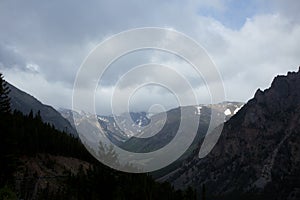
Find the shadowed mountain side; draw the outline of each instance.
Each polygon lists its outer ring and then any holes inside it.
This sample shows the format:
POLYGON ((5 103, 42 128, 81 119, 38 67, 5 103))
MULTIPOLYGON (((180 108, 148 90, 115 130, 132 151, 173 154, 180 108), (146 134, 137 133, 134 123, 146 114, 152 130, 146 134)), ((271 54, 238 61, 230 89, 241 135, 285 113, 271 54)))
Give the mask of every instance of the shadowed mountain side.
POLYGON ((216 145, 207 157, 200 159, 195 155, 186 160, 181 167, 164 178, 170 182, 177 188, 183 188, 189 185, 195 188, 200 188, 204 183, 206 188, 207 194, 213 194, 212 199, 239 199, 243 197, 269 199, 299 199, 300 191, 300 179, 298 178, 300 174, 300 104, 300 68, 298 72, 290 72, 285 76, 277 76, 274 80, 270 88, 264 91, 257 90, 254 98, 250 100, 237 114, 224 124, 223 132, 216 145))
POLYGON ((58 130, 66 132, 75 136, 77 136, 77 133, 73 126, 71 125, 69 121, 64 118, 61 114, 52 107, 47 105, 42 104, 42 103, 32 96, 20 90, 12 85, 8 83, 8 85, 10 89, 9 97, 11 98, 11 104, 12 110, 18 110, 22 112, 23 114, 28 115, 32 109, 34 116, 39 110, 43 121, 47 123, 53 124, 58 130))

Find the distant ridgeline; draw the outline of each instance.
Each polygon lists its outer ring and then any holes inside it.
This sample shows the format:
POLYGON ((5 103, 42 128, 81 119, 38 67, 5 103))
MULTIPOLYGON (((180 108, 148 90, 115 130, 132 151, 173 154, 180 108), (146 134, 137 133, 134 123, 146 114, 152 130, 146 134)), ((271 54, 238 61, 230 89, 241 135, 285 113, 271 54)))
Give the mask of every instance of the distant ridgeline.
POLYGON ((10 97, 11 105, 11 109, 21 111, 24 115, 28 115, 32 110, 34 116, 35 115, 39 112, 41 117, 44 122, 49 123, 54 125, 54 127, 61 131, 63 131, 74 136, 77 136, 77 133, 75 129, 70 123, 70 122, 63 117, 62 117, 60 113, 50 106, 42 104, 42 103, 32 96, 20 90, 12 85, 8 83, 7 82, 8 89, 9 87, 10 93, 7 95, 10 97))
POLYGON ((196 199, 196 194, 194 190, 190 188, 186 190, 176 190, 168 183, 157 183, 149 176, 145 174, 131 174, 119 172, 111 169, 101 164, 92 157, 77 138, 57 130, 54 126, 44 122, 40 113, 35 114, 32 112, 26 115, 19 111, 11 112, 9 93, 9 89, 1 74, 0 83, 0 131, 1 135, 0 146, 0 199, 109 199, 179 199, 196 199))

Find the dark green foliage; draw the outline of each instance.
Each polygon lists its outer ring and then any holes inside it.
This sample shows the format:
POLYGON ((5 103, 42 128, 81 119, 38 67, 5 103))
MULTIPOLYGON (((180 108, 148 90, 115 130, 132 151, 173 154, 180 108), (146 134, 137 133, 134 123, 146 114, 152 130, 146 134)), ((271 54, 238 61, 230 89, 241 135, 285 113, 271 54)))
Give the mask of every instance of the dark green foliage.
POLYGON ((91 162, 95 162, 94 158, 90 155, 78 139, 72 137, 65 133, 58 131, 51 125, 43 123, 39 114, 33 117, 32 113, 25 117, 21 112, 15 111, 11 114, 1 114, 0 117, 1 121, 0 128, 1 132, 0 149, 1 149, 0 156, 0 187, 7 183, 18 164, 18 159, 17 158, 23 155, 34 156, 39 153, 46 153, 54 155, 60 155, 68 157, 74 157, 91 162))
MULTIPOLYGON (((47 189, 39 192, 40 199, 100 199, 104 197, 107 199, 147 199, 195 199, 195 191, 190 188, 184 192, 176 191, 167 183, 157 183, 151 177, 144 174, 131 174, 115 171, 99 163, 92 157, 78 140, 65 133, 57 131, 53 126, 43 123, 38 115, 34 117, 30 115, 26 116, 19 112, 15 111, 7 116, 8 124, 0 126, 1 132, 5 138, 5 145, 1 139, 1 146, 4 145, 6 149, 0 153, 6 153, 1 159, 1 187, 9 183, 13 182, 12 174, 18 165, 17 158, 22 155, 36 156, 36 154, 43 153, 78 158, 92 163, 92 167, 85 171, 80 169, 77 175, 70 174, 61 180, 63 187, 58 191, 51 191, 47 189), (4 156, 11 157, 11 159, 5 159, 4 156)), ((32 195, 32 190, 24 188, 20 193, 24 197, 32 195)), ((35 177, 28 179, 24 185, 34 185, 35 177)))
MULTIPOLYGON (((34 157, 40 154, 51 155, 57 155, 76 158, 90 163, 91 167, 88 169, 81 168, 77 174, 73 174, 67 171, 65 176, 56 177, 59 185, 59 189, 52 189, 48 184, 46 188, 38 190, 34 199, 133 199, 143 199, 148 200, 155 199, 195 199, 195 191, 190 188, 185 191, 177 191, 167 183, 157 183, 149 176, 145 174, 130 174, 116 171, 105 166, 94 159, 88 152, 79 140, 63 132, 56 130, 52 125, 43 123, 39 111, 35 117, 31 111, 28 116, 24 116, 21 112, 15 111, 13 113, 5 112, 0 112, 0 131, 1 135, 0 146, 0 189, 0 199, 6 198, 13 199, 17 196, 20 199, 32 199, 33 197, 35 184, 39 178, 35 175, 25 174, 26 179, 21 180, 20 188, 16 191, 15 184, 16 181, 13 175, 21 165, 18 158, 25 155, 30 157, 34 157)), ((49 160, 46 166, 56 166, 55 162, 49 160)))
POLYGON ((59 155, 79 158, 88 161, 92 159, 91 157, 77 138, 75 138, 63 132, 56 130, 52 125, 43 123, 39 114, 33 117, 30 113, 29 116, 24 116, 20 111, 14 111, 12 115, 8 116, 9 122, 5 125, 9 127, 8 128, 7 136, 11 140, 9 148, 11 152, 17 155, 34 155, 38 153, 48 153, 54 155, 59 155))
POLYGON ((0 72, 0 127, 1 125, 0 134, 0 188, 4 186, 3 184, 4 180, 7 180, 9 176, 12 172, 13 170, 14 160, 12 155, 8 148, 9 147, 9 143, 12 143, 11 138, 7 137, 6 133, 9 128, 10 106, 10 100, 8 96, 9 92, 9 90, 5 81, 2 74, 0 72))
POLYGON ((190 199, 189 196, 195 195, 195 192, 193 190, 185 192, 185 195, 181 192, 177 192, 167 183, 159 183, 155 182, 152 178, 144 174, 132 174, 117 172, 111 170, 100 166, 96 166, 85 172, 81 171, 78 175, 74 176, 70 176, 67 180, 68 189, 66 191, 66 198, 91 199, 132 199, 130 200, 151 199, 190 199))
POLYGON ((11 110, 10 105, 10 99, 8 95, 10 90, 9 90, 8 86, 6 82, 3 78, 3 76, 1 72, 0 74, 0 111, 2 114, 5 113, 10 113, 11 110))
POLYGON ((17 198, 17 196, 13 190, 7 186, 4 186, 4 187, 0 189, 0 199, 3 200, 16 200, 17 198))

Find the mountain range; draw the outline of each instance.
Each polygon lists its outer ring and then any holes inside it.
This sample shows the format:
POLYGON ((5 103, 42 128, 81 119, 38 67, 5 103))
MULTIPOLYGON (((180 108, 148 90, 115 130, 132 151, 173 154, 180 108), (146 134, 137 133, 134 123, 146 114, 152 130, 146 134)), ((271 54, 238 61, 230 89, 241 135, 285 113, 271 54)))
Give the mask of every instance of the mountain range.
MULTIPOLYGON (((191 118, 195 115, 200 115, 199 128, 203 129, 207 129, 209 124, 212 110, 219 116, 214 123, 215 127, 227 120, 235 114, 244 104, 240 102, 223 102, 218 104, 204 104, 192 106, 184 106, 175 108, 170 110, 165 113, 148 113, 143 111, 141 112, 133 112, 125 113, 119 116, 107 115, 97 115, 98 121, 101 127, 109 138, 116 144, 120 145, 124 148, 131 151, 140 152, 153 151, 156 147, 149 148, 149 142, 150 146, 157 145, 157 141, 153 141, 156 139, 163 143, 159 146, 165 145, 169 140, 173 138, 176 133, 171 131, 172 127, 176 127, 180 122, 180 109, 188 110, 187 118, 191 118), (149 126, 151 122, 154 124, 164 124, 164 126, 160 132, 154 137, 146 137, 153 134, 153 127, 149 126), (144 141, 139 141, 140 138, 149 138, 147 139, 141 139, 144 141), (163 139, 162 136, 168 139, 163 139)), ((81 113, 68 109, 64 109, 60 108, 59 110, 60 114, 70 122, 75 129, 74 118, 78 118, 90 115, 81 111, 81 113)))
MULTIPOLYGON (((169 181, 177 188, 184 188, 187 186, 191 186, 199 190, 205 186, 206 193, 211 195, 211 199, 300 199, 300 101, 300 67, 298 72, 290 72, 285 76, 278 76, 274 79, 270 88, 263 91, 258 89, 254 97, 245 104, 232 118, 225 122, 221 136, 212 151, 205 158, 199 159, 198 152, 191 156, 178 168, 159 180, 164 181, 169 181)), ((200 141, 198 148, 202 145, 200 141)), ((210 135, 214 135, 215 130, 210 135)))
MULTIPOLYGON (((170 183, 177 189, 191 187, 197 190, 199 195, 205 191, 207 199, 300 199, 300 117, 300 67, 298 72, 290 72, 286 75, 281 75, 274 78, 270 88, 263 91, 258 89, 253 97, 245 104, 237 102, 226 102, 210 105, 197 105, 175 108, 164 113, 151 114, 144 112, 128 113, 132 121, 126 122, 125 114, 120 116, 108 116, 98 115, 97 121, 112 142, 124 149, 136 152, 147 152, 156 150, 167 144, 175 135, 180 122, 180 109, 186 109, 191 114, 184 117, 191 117, 195 115, 200 115, 199 128, 193 143, 184 155, 175 162, 165 168, 151 174, 155 178, 162 182, 166 181, 170 183), (216 145, 206 157, 200 159, 198 153, 203 141, 204 136, 213 137, 222 127, 222 133, 216 145), (156 134, 150 137, 138 137, 151 134, 151 124, 163 124, 162 129, 156 134), (214 128, 211 132, 207 132, 213 110, 219 117, 214 123, 214 128), (124 131, 124 127, 134 127, 137 132, 132 132, 130 128, 124 131), (116 124, 116 120, 122 123, 116 124)), ((28 94, 9 84, 12 109, 19 110, 28 115, 32 111, 35 115, 39 111, 44 122, 52 124, 58 129, 77 136, 73 116, 82 117, 83 114, 66 109, 61 109, 57 111, 53 108, 42 103, 28 94)), ((184 130, 189 131, 188 127, 184 130)))
MULTIPOLYGON (((129 115, 123 114, 119 116, 108 116, 98 115, 97 118, 98 122, 95 122, 93 117, 91 118, 90 114, 83 112, 78 112, 65 109, 60 109, 61 114, 74 125, 74 117, 85 124, 83 130, 89 130, 89 132, 97 132, 98 125, 100 125, 106 136, 113 143, 121 148, 130 152, 145 153, 154 151, 164 147, 166 145, 175 137, 182 117, 191 122, 195 116, 201 117, 199 119, 198 130, 192 144, 188 149, 178 160, 166 167, 150 174, 155 178, 159 178, 165 175, 180 166, 184 160, 190 156, 196 149, 199 142, 207 133, 211 120, 211 114, 213 111, 216 116, 215 120, 211 124, 211 129, 212 129, 223 123, 235 114, 244 104, 239 102, 223 102, 218 104, 205 104, 199 105, 178 107, 170 110, 165 113, 130 112, 129 115), (185 115, 181 116, 182 111, 185 115), (161 127, 160 130, 157 128, 161 127)), ((95 135, 91 138, 87 139, 93 147, 92 148, 97 149, 99 138, 95 135)), ((190 126, 186 126, 182 129, 187 133, 190 132, 190 126)))

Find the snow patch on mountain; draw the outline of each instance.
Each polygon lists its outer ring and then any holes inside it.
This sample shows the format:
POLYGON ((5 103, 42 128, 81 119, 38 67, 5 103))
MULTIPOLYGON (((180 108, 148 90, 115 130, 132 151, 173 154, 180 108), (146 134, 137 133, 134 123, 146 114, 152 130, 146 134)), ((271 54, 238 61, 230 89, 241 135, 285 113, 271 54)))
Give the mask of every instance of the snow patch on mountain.
POLYGON ((232 113, 228 107, 224 112, 225 115, 227 116, 232 114, 232 113))
POLYGON ((242 107, 238 107, 234 110, 234 114, 235 114, 243 107, 241 106, 242 107))
POLYGON ((196 109, 195 114, 197 115, 201 115, 201 112, 202 106, 196 106, 196 109))

